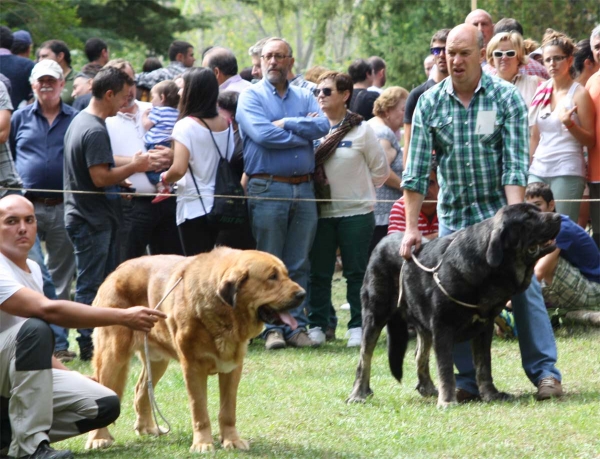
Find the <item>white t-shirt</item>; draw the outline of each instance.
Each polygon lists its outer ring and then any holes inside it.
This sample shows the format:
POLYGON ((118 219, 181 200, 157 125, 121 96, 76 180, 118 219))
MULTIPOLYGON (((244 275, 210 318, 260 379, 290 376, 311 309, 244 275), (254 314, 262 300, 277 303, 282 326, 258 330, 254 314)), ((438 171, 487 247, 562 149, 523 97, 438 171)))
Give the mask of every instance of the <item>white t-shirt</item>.
MULTIPOLYGON (((26 287, 43 294, 43 281, 40 267, 37 263, 31 260, 27 259, 27 264, 31 272, 29 273, 23 270, 3 255, 0 252, 0 306, 21 288, 26 287)), ((25 318, 10 314, 0 309, 0 333, 17 324, 25 320, 25 318)))
MULTIPOLYGON (((142 115, 147 109, 152 107, 152 104, 148 102, 142 102, 135 100, 138 110, 134 115, 119 113, 113 117, 106 118, 106 126, 109 134, 113 156, 131 157, 139 151, 146 152, 144 140, 145 130, 142 123, 142 115)), ((131 175, 128 179, 137 192, 144 193, 156 193, 156 187, 149 180, 145 173, 142 172, 131 175)))
MULTIPOLYGON (((178 181, 176 220, 178 225, 184 222, 204 215, 210 212, 213 206, 213 199, 219 155, 216 149, 208 129, 191 118, 186 117, 176 123, 172 134, 172 138, 186 147, 190 151, 189 167, 183 178, 178 181), (201 203, 195 186, 190 173, 190 168, 193 170, 196 183, 202 197, 203 207, 201 203)), ((231 159, 234 149, 233 129, 229 128, 225 131, 217 132, 213 131, 214 138, 222 155, 226 155, 227 160, 231 159)))

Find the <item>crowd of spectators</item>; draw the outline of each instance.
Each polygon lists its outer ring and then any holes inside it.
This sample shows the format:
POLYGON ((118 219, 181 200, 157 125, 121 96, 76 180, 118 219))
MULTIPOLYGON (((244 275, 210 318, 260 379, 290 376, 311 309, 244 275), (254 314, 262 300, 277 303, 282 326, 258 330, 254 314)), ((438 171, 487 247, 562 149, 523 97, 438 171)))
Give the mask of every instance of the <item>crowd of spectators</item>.
MULTIPOLYGON (((129 61, 112 58, 107 44, 100 38, 90 38, 83 49, 89 63, 74 70, 68 45, 54 38, 37 45, 35 61, 30 58, 35 45, 29 32, 0 27, 0 195, 21 194, 33 205, 38 235, 28 256, 39 264, 43 292, 49 299, 68 300, 74 284, 74 301, 90 306, 103 279, 122 261, 146 254, 195 255, 222 244, 242 249, 257 248, 282 258, 292 278, 309 292, 305 303, 292 312, 298 327, 281 324, 265 327, 265 349, 320 346, 336 335, 337 317, 331 299, 331 283, 339 250, 350 312, 348 346, 361 346, 360 289, 371 250, 387 233, 405 231, 402 255, 409 259, 411 248, 490 217, 503 205, 528 200, 544 210, 562 213, 563 223, 557 251, 539 264, 530 290, 512 301, 521 344, 537 350, 523 356, 523 366, 542 399, 562 394, 552 331, 544 314, 547 307, 594 309, 600 292, 600 25, 579 42, 549 28, 539 42, 527 36, 517 20, 505 17, 494 23, 487 11, 473 10, 462 25, 433 33, 429 55, 424 56, 424 83, 411 90, 387 85, 388 67, 378 55, 354 60, 344 74, 317 65, 297 75, 292 46, 283 38, 267 37, 248 47, 252 66, 240 71, 235 53, 222 46, 207 47, 196 61, 194 45, 177 39, 166 51, 168 65, 151 56, 137 74, 129 61), (248 197, 249 222, 235 228, 220 226, 210 220, 219 157, 229 160, 248 197)), ((456 347, 457 383, 463 402, 478 397, 468 350, 456 347)), ((68 363, 78 355, 69 349, 68 329, 53 325, 55 359, 68 363)), ((93 356, 92 328, 79 328, 79 358, 87 361, 93 356)), ((24 443, 15 450, 32 455, 31 443, 24 443)))

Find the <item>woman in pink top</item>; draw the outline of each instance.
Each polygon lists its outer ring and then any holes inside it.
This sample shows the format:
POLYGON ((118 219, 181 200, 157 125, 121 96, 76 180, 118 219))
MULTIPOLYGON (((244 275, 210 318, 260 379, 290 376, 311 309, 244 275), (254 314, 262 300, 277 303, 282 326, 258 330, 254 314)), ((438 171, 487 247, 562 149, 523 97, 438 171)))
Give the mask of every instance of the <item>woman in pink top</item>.
POLYGON ((557 201, 556 208, 557 212, 567 215, 576 223, 578 219, 581 199, 584 191, 586 174, 583 152, 583 146, 592 147, 595 143, 594 125, 595 121, 595 110, 591 99, 586 89, 572 79, 570 69, 573 63, 574 44, 571 39, 561 33, 548 29, 542 42, 543 60, 551 79, 539 86, 531 104, 529 115, 529 122, 531 129, 530 152, 531 162, 528 183, 543 182, 549 185, 557 201), (573 202, 557 202, 560 200, 576 200, 573 202))

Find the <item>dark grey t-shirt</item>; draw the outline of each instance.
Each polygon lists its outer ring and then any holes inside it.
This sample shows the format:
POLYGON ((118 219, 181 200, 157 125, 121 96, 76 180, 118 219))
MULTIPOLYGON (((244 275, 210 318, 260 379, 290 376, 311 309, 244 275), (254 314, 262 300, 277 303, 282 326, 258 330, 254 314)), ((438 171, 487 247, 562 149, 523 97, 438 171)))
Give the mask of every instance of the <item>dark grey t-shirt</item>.
POLYGON ((404 124, 412 124, 412 120, 416 107, 418 100, 422 94, 432 87, 436 85, 435 81, 429 78, 426 82, 418 86, 411 91, 408 97, 405 108, 404 124))
POLYGON ((101 164, 108 164, 113 167, 114 161, 109 137, 104 120, 82 110, 72 121, 66 133, 64 143, 64 176, 65 202, 65 222, 67 226, 85 222, 96 231, 110 229, 117 225, 121 198, 117 195, 79 194, 68 193, 69 190, 102 192, 107 191, 117 191, 117 187, 108 187, 100 188, 95 186, 89 172, 89 167, 101 164))

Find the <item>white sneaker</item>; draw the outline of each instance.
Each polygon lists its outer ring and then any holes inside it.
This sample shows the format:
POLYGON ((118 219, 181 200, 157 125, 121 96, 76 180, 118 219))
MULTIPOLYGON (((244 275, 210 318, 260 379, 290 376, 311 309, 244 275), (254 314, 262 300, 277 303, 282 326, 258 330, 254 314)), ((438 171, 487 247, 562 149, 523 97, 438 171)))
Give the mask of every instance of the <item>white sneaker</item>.
POLYGON ((342 310, 350 310, 350 305, 349 303, 345 303, 340 306, 341 311, 342 310))
POLYGON ((349 329, 346 335, 349 338, 347 343, 347 347, 359 347, 361 346, 362 336, 362 327, 358 327, 349 329))
POLYGON ((308 330, 308 335, 310 339, 319 345, 320 345, 324 344, 326 340, 326 336, 324 332, 322 331, 321 327, 315 327, 308 330))

